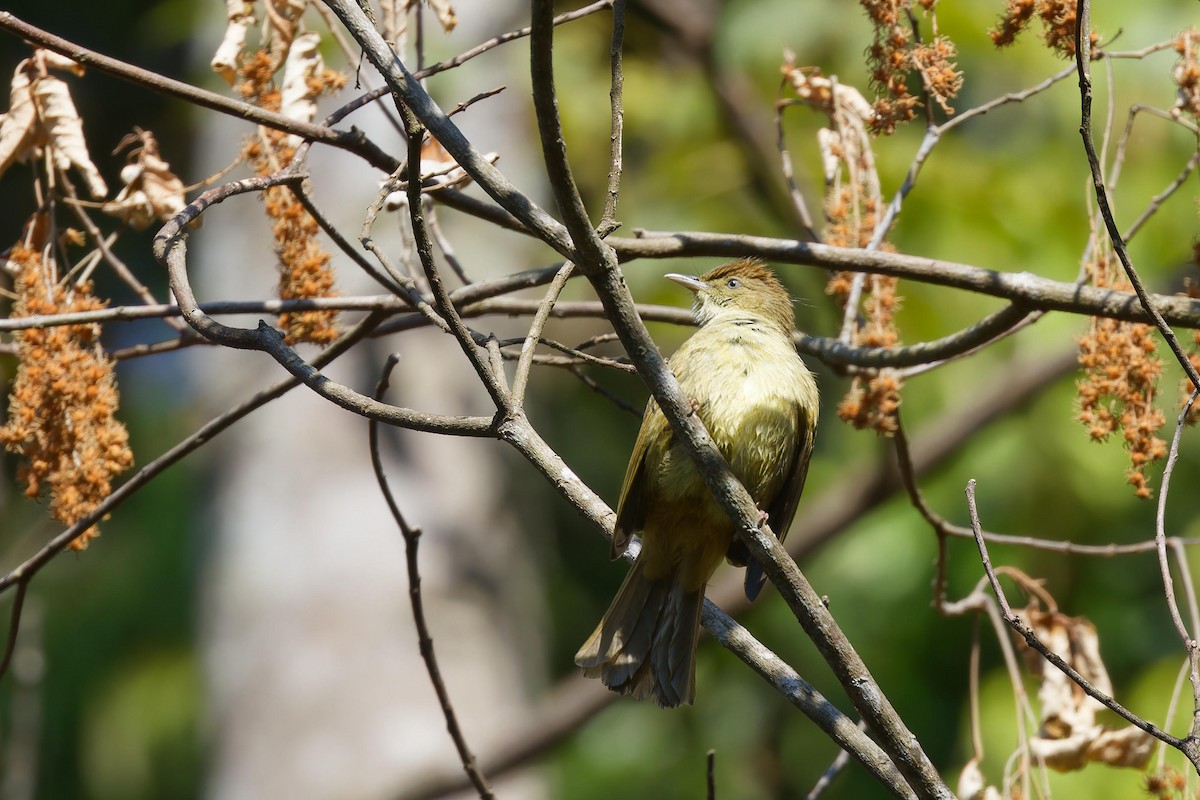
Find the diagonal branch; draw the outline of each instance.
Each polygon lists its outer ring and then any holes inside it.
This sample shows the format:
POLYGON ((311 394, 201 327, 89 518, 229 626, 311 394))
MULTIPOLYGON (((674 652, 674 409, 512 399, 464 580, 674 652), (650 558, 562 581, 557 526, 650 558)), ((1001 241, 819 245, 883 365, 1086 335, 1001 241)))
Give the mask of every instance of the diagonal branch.
POLYGON ((1102 169, 1093 141, 1091 124, 1092 89, 1090 71, 1091 52, 1090 29, 1090 5, 1088 0, 1077 0, 1076 11, 1077 22, 1075 36, 1076 61, 1081 97, 1081 117, 1080 132, 1087 157, 1098 206, 1114 249, 1143 309, 1158 329, 1193 386, 1200 386, 1200 374, 1187 356, 1160 310, 1160 306, 1145 288, 1130 258, 1123 238, 1112 213, 1102 169))
POLYGON ((1181 739, 1173 736, 1128 710, 1113 698, 1097 688, 1057 654, 1041 642, 1033 631, 1011 608, 991 562, 982 530, 976 502, 975 479, 970 479, 966 486, 966 495, 972 528, 985 572, 998 601, 1004 621, 1025 640, 1028 645, 1077 684, 1085 693, 1135 726, 1161 741, 1183 752, 1196 767, 1200 770, 1200 752, 1194 739, 1181 739))
MULTIPOLYGON (((716 639, 774 687, 866 768, 896 797, 922 796, 913 794, 885 751, 785 663, 710 601, 706 601, 703 614, 704 626, 716 639)), ((537 433, 518 409, 498 426, 500 435, 530 462, 566 500, 598 528, 611 536, 615 515, 602 499, 575 475, 556 452, 537 433)))
MULTIPOLYGON (((262 320, 256 329, 232 327, 218 322, 202 311, 194 295, 187 275, 187 224, 202 215, 207 208, 236 194, 260 190, 273 185, 287 185, 303 180, 303 173, 290 167, 270 176, 235 181, 204 193, 162 227, 154 241, 154 256, 168 269, 168 282, 184 318, 192 328, 209 340, 238 349, 259 350, 268 354, 319 395, 356 414, 414 430, 466 436, 494 436, 494 419, 482 416, 474 417, 431 414, 384 404, 329 379, 314 364, 307 362, 285 343, 281 334, 262 320)), ((387 313, 377 311, 370 314, 362 324, 376 325, 387 313)))
POLYGON ((919 798, 952 798, 952 794, 873 678, 812 587, 769 529, 761 525, 757 506, 729 468, 674 379, 637 314, 625 283, 615 264, 615 254, 592 229, 572 180, 557 114, 552 72, 552 8, 548 0, 534 0, 531 39, 533 92, 544 153, 555 196, 580 257, 577 262, 582 272, 589 277, 630 357, 643 376, 676 434, 680 437, 709 488, 735 524, 735 529, 781 592, 806 633, 812 639, 856 707, 879 736, 883 747, 919 798))

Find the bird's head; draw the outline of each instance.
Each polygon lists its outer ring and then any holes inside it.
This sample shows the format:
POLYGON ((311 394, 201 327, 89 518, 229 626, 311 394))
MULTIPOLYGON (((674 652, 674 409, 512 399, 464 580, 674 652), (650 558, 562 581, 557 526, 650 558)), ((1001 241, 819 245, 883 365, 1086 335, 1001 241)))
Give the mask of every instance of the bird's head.
POLYGON ((774 274, 759 260, 746 258, 726 263, 700 276, 695 276, 672 273, 665 277, 691 290, 695 295, 693 308, 698 324, 703 325, 728 314, 760 317, 782 329, 789 337, 794 328, 792 301, 787 290, 774 274))

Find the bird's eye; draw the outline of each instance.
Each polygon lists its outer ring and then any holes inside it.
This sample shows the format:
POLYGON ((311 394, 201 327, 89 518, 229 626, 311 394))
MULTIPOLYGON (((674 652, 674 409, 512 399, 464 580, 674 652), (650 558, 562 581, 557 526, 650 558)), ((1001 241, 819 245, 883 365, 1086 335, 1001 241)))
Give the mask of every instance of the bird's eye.
POLYGON ((726 284, 729 289, 738 289, 741 285, 741 281, 736 278, 731 278, 727 280, 726 284))

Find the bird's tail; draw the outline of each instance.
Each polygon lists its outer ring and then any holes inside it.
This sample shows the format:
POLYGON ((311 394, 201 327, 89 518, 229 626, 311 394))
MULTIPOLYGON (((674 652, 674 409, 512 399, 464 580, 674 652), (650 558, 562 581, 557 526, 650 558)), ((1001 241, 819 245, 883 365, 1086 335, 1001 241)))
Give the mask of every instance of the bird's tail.
POLYGON ((644 576, 644 560, 637 559, 608 610, 595 630, 576 654, 575 661, 586 677, 598 677, 612 690, 641 699, 652 696, 662 708, 693 703, 695 691, 695 656, 704 597, 703 588, 687 592, 681 584, 679 570, 673 577, 653 581, 644 576))

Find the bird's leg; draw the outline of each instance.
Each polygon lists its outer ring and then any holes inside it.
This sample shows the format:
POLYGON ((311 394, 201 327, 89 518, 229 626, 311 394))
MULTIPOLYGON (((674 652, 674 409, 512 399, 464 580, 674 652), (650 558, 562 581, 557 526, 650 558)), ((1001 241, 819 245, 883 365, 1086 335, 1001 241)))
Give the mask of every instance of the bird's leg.
POLYGON ((767 522, 769 518, 769 513, 761 509, 758 510, 759 515, 757 522, 757 527, 761 529, 767 522))
POLYGON ((697 398, 693 397, 688 398, 690 409, 691 415, 698 415, 701 409, 701 402, 697 398))

